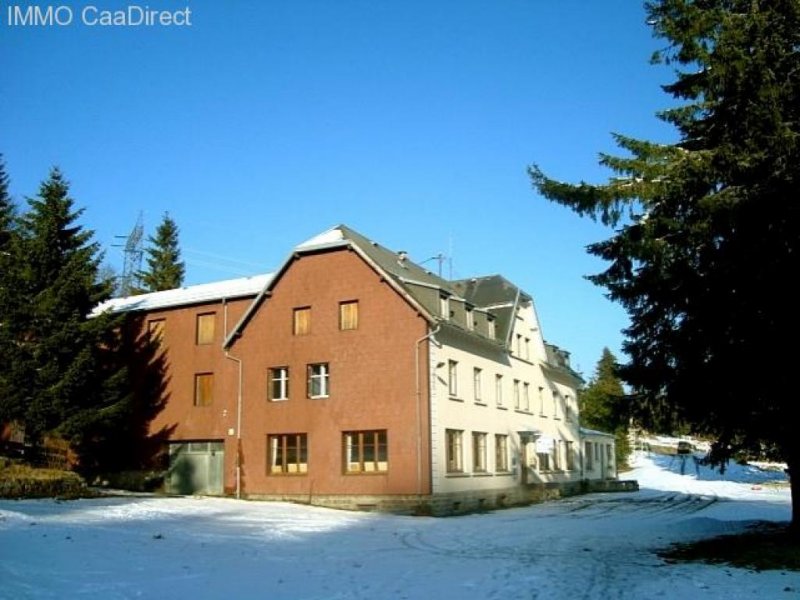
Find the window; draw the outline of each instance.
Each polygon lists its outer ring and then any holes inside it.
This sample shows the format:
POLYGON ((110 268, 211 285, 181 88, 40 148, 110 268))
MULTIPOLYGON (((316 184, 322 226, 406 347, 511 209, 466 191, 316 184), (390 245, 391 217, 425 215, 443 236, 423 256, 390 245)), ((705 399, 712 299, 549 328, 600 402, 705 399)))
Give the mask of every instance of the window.
POLYGON ((339 303, 339 326, 340 330, 353 330, 358 328, 358 319, 359 313, 358 306, 358 301, 348 301, 339 303))
POLYGON ((450 397, 456 397, 458 392, 457 377, 457 368, 458 362, 449 359, 448 364, 448 389, 450 397))
POLYGON ((518 411, 521 407, 521 400, 520 385, 520 381, 515 379, 513 383, 514 408, 518 411))
POLYGON ((213 402, 213 373, 200 373, 195 375, 194 406, 210 406, 213 402))
POLYGON ((566 395, 564 399, 565 407, 565 419, 567 422, 571 422, 573 417, 573 413, 572 408, 571 399, 569 395, 566 395))
POLYGON ((541 417, 545 417, 545 404, 543 392, 544 388, 541 386, 538 387, 539 405, 539 411, 541 417))
POLYGON ((530 413, 530 384, 526 382, 523 385, 523 410, 530 413))
POLYGON ((345 473, 371 473, 386 472, 388 468, 388 453, 387 430, 377 430, 375 431, 359 431, 343 433, 343 445, 344 467, 345 473))
POLYGON ((283 400, 288 400, 289 396, 289 371, 288 367, 276 367, 269 369, 269 380, 268 384, 269 394, 269 399, 274 401, 283 400))
POLYGON ((318 364, 312 364, 308 365, 307 395, 311 398, 320 398, 329 396, 329 368, 328 363, 320 363, 318 364))
POLYGON ((522 335, 520 334, 516 334, 516 355, 521 358, 522 356, 522 335))
POLYGON ((495 339, 496 335, 496 328, 494 319, 490 316, 487 317, 488 338, 495 339))
POLYGON ((293 335, 306 335, 310 333, 311 309, 310 307, 302 307, 293 309, 293 335))
POLYGON ((441 294, 440 297, 440 315, 444 320, 448 320, 450 316, 450 303, 448 295, 441 294))
POLYGON ((530 339, 525 337, 524 342, 524 357, 526 360, 530 360, 530 339))
POLYGON ((546 452, 537 452, 538 464, 540 472, 545 472, 550 471, 550 453, 546 452))
POLYGON ((205 313, 203 314, 198 314, 196 320, 196 345, 205 345, 213 343, 215 331, 215 313, 205 313))
POLYGON ((308 467, 307 434, 300 433, 298 434, 280 434, 268 435, 268 456, 267 460, 268 468, 268 474, 279 475, 306 474, 308 467))
POLYGON ((552 466, 553 470, 559 470, 561 462, 560 458, 561 444, 562 442, 559 440, 554 440, 552 450, 552 466))
POLYGON ((148 321, 148 331, 149 339, 157 346, 161 346, 163 342, 165 327, 165 319, 156 319, 148 321))
POLYGON ((487 460, 486 451, 487 453, 486 442, 487 434, 480 432, 472 432, 472 454, 473 472, 481 473, 487 471, 487 460))
POLYGON ((551 390, 553 403, 553 415, 554 419, 558 419, 559 417, 558 405, 559 401, 559 396, 557 390, 551 390))
POLYGON ((466 326, 469 331, 473 331, 475 327, 474 314, 472 307, 467 306, 465 310, 466 326))
POLYGON ((566 469, 571 471, 575 469, 574 445, 572 441, 565 441, 566 465, 566 469))
POLYGON ((462 447, 462 441, 463 431, 458 430, 446 429, 446 467, 448 473, 459 473, 463 472, 462 447))
POLYGON ((508 452, 508 436, 506 435, 497 434, 495 437, 495 470, 499 472, 505 472, 509 471, 508 452))
POLYGON ((482 403, 482 370, 479 368, 474 368, 473 371, 474 398, 476 403, 482 403))
POLYGON ((502 375, 495 375, 495 392, 496 404, 499 408, 503 406, 503 397, 502 393, 503 389, 503 379, 502 375))
POLYGON ((593 462, 593 450, 591 442, 585 442, 585 456, 586 470, 590 471, 594 469, 593 462))

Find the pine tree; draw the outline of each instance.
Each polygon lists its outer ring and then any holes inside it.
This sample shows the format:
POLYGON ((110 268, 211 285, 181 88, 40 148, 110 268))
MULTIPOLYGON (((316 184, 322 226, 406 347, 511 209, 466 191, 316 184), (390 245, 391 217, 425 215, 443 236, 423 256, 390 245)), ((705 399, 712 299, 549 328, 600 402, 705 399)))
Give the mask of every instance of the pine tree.
POLYGON ((18 377, 12 359, 16 353, 13 332, 18 308, 22 299, 17 278, 19 264, 16 249, 16 209, 9 193, 9 180, 1 154, 0 157, 0 423, 7 423, 17 420, 21 417, 21 399, 13 382, 18 377))
POLYGON ((604 185, 562 183, 547 176, 535 165, 529 171, 541 195, 616 228, 610 239, 590 245, 590 252, 610 262, 607 270, 591 278, 626 308, 630 317, 624 349, 631 359, 619 372, 637 394, 642 421, 676 418, 690 425, 695 433, 715 436, 711 459, 722 463, 738 449, 754 452, 774 446, 792 471, 793 526, 800 531, 800 438, 797 434, 793 376, 796 356, 777 347, 778 341, 798 339, 800 327, 791 280, 800 267, 800 1, 792 0, 660 0, 647 3, 648 21, 667 46, 653 58, 678 68, 675 82, 663 88, 681 104, 658 115, 677 129, 679 142, 664 144, 615 136, 626 156, 601 155, 601 163, 616 174, 604 185))
POLYGON ((149 246, 146 251, 148 269, 140 274, 140 280, 142 284, 142 292, 153 292, 179 288, 183 283, 185 268, 184 262, 180 260, 180 253, 178 236, 179 232, 176 222, 165 212, 162 222, 158 227, 155 235, 148 238, 149 246))
POLYGON ((581 426, 608 432, 613 432, 615 436, 616 463, 618 468, 624 468, 627 464, 627 459, 630 452, 630 446, 628 438, 628 413, 626 395, 621 381, 616 372, 617 368, 616 358, 608 348, 604 348, 600 359, 597 364, 593 377, 579 395, 581 426))
POLYGON ((22 407, 27 439, 35 444, 46 435, 57 435, 67 440, 80 453, 97 432, 112 426, 115 419, 122 418, 128 401, 126 373, 115 353, 118 342, 119 322, 108 313, 90 319, 91 309, 110 297, 111 283, 98 280, 98 269, 102 257, 97 244, 92 241, 92 233, 76 223, 83 210, 74 210, 68 184, 58 169, 53 169, 49 177, 41 186, 37 197, 29 199, 29 211, 20 219, 20 292, 27 301, 17 313, 13 330, 17 351, 13 358, 18 376, 13 383, 23 400, 22 407))
POLYGON ((2 154, 0 154, 0 252, 5 253, 0 256, 7 256, 7 247, 10 242, 15 215, 15 208, 9 193, 9 178, 7 174, 4 160, 2 154))

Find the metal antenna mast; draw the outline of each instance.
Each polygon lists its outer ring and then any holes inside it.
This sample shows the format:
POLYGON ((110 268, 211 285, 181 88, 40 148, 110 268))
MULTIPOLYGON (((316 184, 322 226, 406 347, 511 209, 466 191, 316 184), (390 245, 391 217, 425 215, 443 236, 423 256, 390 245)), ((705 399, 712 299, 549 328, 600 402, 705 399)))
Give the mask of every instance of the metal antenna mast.
POLYGON ((121 277, 119 292, 121 296, 128 296, 133 293, 139 282, 139 276, 143 256, 142 243, 143 234, 144 230, 143 225, 143 216, 140 211, 136 224, 128 236, 114 236, 126 240, 124 245, 117 245, 117 247, 123 247, 124 259, 123 273, 121 277))

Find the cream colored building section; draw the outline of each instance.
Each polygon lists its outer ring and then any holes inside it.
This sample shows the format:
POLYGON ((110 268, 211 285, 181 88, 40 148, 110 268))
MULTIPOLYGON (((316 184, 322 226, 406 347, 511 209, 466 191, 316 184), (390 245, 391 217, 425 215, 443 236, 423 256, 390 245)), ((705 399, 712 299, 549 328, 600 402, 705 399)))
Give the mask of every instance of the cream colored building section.
POLYGON ((577 481, 581 478, 580 446, 574 388, 548 377, 542 366, 546 361, 546 353, 533 305, 519 310, 511 336, 511 352, 501 363, 448 345, 431 343, 431 404, 433 493, 441 493, 501 489, 528 483, 577 481), (560 470, 542 471, 537 460, 537 447, 551 440, 561 455, 560 470), (448 430, 460 433, 461 471, 448 468, 448 430), (507 436, 507 471, 499 470, 496 461, 496 435, 507 436), (485 446, 473 443, 473 434, 485 434, 485 446), (568 472, 565 452, 570 446, 574 457, 568 472), (481 470, 483 461, 476 458, 476 450, 485 455, 485 471, 481 470), (498 375, 502 397, 497 394, 498 375), (571 407, 568 421, 566 405, 571 407), (481 389, 476 393, 477 379, 481 389), (532 440, 526 444, 523 438, 532 440))

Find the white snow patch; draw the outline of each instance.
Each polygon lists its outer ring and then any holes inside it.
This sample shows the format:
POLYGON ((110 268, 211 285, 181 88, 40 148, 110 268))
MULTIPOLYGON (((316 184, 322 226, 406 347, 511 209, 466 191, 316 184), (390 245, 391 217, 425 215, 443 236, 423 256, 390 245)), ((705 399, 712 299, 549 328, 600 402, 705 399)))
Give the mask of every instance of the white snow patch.
POLYGON ((800 592, 799 572, 755 572, 723 566, 663 563, 653 551, 671 543, 742 530, 754 520, 787 521, 790 517, 789 488, 778 479, 753 483, 748 469, 730 468, 724 480, 684 468, 669 457, 637 455, 634 469, 623 476, 640 480, 641 492, 578 496, 555 502, 485 514, 441 519, 344 512, 299 505, 202 498, 127 497, 64 502, 46 501, 0 501, 0 598, 219 598, 320 599, 537 598, 541 599, 674 598, 697 599, 792 598, 800 592))
POLYGON ((97 306, 92 312, 92 317, 106 311, 119 312, 141 310, 153 310, 178 306, 228 299, 233 299, 258 294, 272 278, 273 274, 265 274, 190 286, 164 291, 111 299, 97 306))

